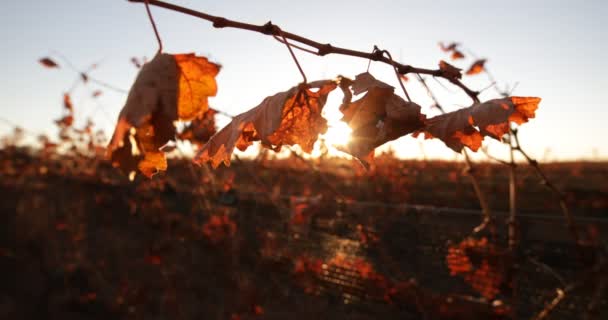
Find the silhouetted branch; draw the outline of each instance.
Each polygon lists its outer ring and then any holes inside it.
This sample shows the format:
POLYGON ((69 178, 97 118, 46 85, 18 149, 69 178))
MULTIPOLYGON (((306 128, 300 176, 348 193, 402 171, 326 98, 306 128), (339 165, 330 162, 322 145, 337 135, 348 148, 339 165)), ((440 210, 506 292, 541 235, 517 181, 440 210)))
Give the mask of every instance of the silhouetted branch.
MULTIPOLYGON (((394 67, 398 73, 404 75, 410 73, 426 74, 446 79, 456 86, 460 88, 475 102, 479 102, 479 92, 472 90, 462 83, 459 79, 440 69, 431 69, 419 68, 404 64, 398 63, 383 54, 381 50, 370 53, 334 46, 329 43, 324 44, 283 30, 270 22, 263 25, 255 25, 232 20, 212 15, 158 0, 129 0, 127 1, 140 3, 145 2, 153 5, 192 16, 212 22, 215 28, 233 28, 251 31, 275 37, 279 37, 297 42, 316 49, 315 55, 322 56, 330 54, 336 54, 357 57, 385 63, 394 67)), ((306 49, 306 52, 312 52, 306 49)))

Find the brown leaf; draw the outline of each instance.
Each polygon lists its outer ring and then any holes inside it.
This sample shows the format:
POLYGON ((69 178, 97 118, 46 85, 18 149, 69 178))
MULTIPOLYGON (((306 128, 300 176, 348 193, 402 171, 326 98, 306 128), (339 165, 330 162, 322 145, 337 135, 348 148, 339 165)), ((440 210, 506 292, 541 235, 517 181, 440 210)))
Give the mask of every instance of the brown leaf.
POLYGON ((68 115, 61 118, 62 119, 55 120, 55 122, 58 126, 63 128, 72 126, 73 122, 73 117, 74 116, 68 115))
POLYGON ((462 70, 450 64, 443 60, 440 60, 439 65, 440 70, 442 70, 445 76, 449 78, 460 79, 462 76, 461 71, 462 70))
POLYGON ((484 65, 486 61, 486 59, 478 59, 480 60, 476 60, 469 68, 466 72, 467 75, 475 75, 480 73, 484 71, 484 65))
MULTIPOLYGON (((367 157, 375 148, 387 142, 420 129, 424 124, 424 116, 420 112, 420 106, 412 102, 407 102, 394 93, 394 88, 376 79, 369 73, 364 73, 357 76, 351 86, 355 94, 367 92, 361 99, 353 102, 345 101, 340 109, 343 114, 342 121, 346 122, 352 130, 351 139, 343 151, 347 152, 360 159, 367 157)), ((346 97, 350 94, 349 89, 341 85, 346 97)))
POLYGON ((69 93, 64 93, 63 100, 64 107, 71 112, 73 112, 73 105, 71 101, 71 97, 70 97, 69 93))
POLYGON ((48 57, 44 57, 44 58, 39 59, 39 61, 44 67, 51 68, 59 68, 59 65, 54 61, 48 57))
POLYGON ((187 140, 194 144, 201 146, 208 142, 211 137, 216 133, 215 116, 218 112, 213 109, 210 109, 202 115, 193 120, 177 135, 180 140, 187 140))
POLYGON ((486 135, 499 140, 509 131, 509 122, 513 122, 517 124, 522 124, 535 117, 535 112, 541 99, 536 97, 511 97, 507 98, 490 100, 483 103, 475 104, 473 106, 428 119, 425 127, 421 131, 425 133, 426 138, 437 138, 441 140, 449 147, 457 152, 461 152, 465 146, 469 147, 472 151, 477 151, 481 145, 483 139, 486 135))
POLYGON ((458 50, 454 50, 451 55, 451 59, 453 60, 457 60, 462 59, 465 57, 463 53, 462 52, 458 50))
POLYGON ((261 141, 263 146, 272 149, 279 149, 283 145, 293 145, 298 144, 305 152, 310 152, 320 133, 324 133, 327 129, 326 120, 320 115, 329 93, 336 88, 336 82, 325 80, 297 86, 264 99, 260 105, 235 117, 229 124, 214 135, 204 147, 200 150, 195 159, 197 163, 210 162, 215 169, 222 163, 229 167, 231 156, 235 147, 243 151, 255 141, 261 141), (319 88, 313 92, 312 88, 319 88))
POLYGON ((456 49, 459 44, 455 42, 450 43, 446 45, 442 42, 440 42, 439 45, 442 51, 446 52, 450 52, 456 50, 456 49))
POLYGON ((97 90, 95 91, 90 95, 94 98, 96 98, 102 95, 103 92, 101 90, 97 90))
POLYGON ((216 94, 217 88, 215 77, 219 71, 219 66, 210 62, 204 57, 198 57, 193 54, 159 54, 151 61, 143 65, 130 91, 125 105, 122 110, 107 152, 114 166, 120 167, 125 172, 130 174, 137 169, 149 177, 158 171, 164 171, 167 167, 166 159, 160 148, 175 137, 175 129, 173 122, 177 120, 190 120, 197 116, 205 113, 208 108, 207 98, 216 94))

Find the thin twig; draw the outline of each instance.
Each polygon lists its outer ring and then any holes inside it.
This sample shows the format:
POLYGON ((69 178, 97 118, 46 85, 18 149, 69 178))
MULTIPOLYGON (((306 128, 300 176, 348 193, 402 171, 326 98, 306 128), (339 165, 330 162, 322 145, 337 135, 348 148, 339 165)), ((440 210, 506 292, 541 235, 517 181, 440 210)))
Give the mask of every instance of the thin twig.
POLYGON ((294 61, 297 67, 303 78, 303 83, 307 83, 307 78, 296 56, 291 47, 291 45, 286 38, 282 31, 279 27, 276 27, 277 30, 279 34, 283 40, 283 43, 287 46, 288 50, 294 61))
MULTIPOLYGON (((417 73, 430 75, 443 78, 460 88, 475 102, 479 102, 478 97, 479 93, 469 88, 461 82, 461 80, 440 69, 430 69, 414 67, 410 65, 397 63, 382 55, 360 51, 334 46, 328 43, 325 44, 282 30, 282 36, 288 39, 318 50, 314 54, 320 56, 324 56, 330 54, 335 54, 344 55, 379 61, 393 66, 397 69, 399 74, 417 73)), ((256 32, 272 36, 281 36, 277 27, 270 22, 263 25, 256 25, 235 21, 201 12, 162 1, 154 0, 129 0, 127 1, 140 3, 146 1, 153 5, 192 16, 212 22, 215 28, 234 28, 256 32)))
POLYGON ((409 103, 410 101, 411 103, 411 99, 403 83, 403 81, 399 73, 398 69, 395 65, 395 61, 393 60, 391 55, 389 51, 385 50, 382 50, 382 53, 387 55, 395 72, 395 74, 400 85, 409 103))
POLYGON ((556 271, 552 268, 547 265, 547 264, 543 263, 532 257, 528 257, 527 259, 535 265, 541 268, 551 275, 559 282, 562 287, 566 287, 566 283, 563 277, 556 271))
POLYGON ((571 213, 566 202, 565 196, 554 184, 550 182, 546 175, 542 170, 539 165, 537 161, 533 159, 522 149, 517 132, 516 130, 513 135, 515 145, 515 149, 524 157, 531 167, 533 167, 538 176, 546 187, 558 196, 561 209, 563 214, 566 221, 566 224, 577 247, 580 245, 580 237, 578 231, 571 213))
POLYGON ((441 113, 445 113, 445 111, 441 105, 439 104, 438 100, 431 89, 430 88, 427 84, 425 79, 419 74, 417 74, 417 78, 418 78, 420 82, 426 90, 428 95, 434 102, 434 107, 438 109, 441 113))
POLYGON ((149 19, 154 31, 158 44, 158 53, 161 53, 163 48, 162 40, 161 39, 156 25, 150 9, 149 6, 149 0, 144 0, 145 5, 146 9, 149 19))
MULTIPOLYGON (((480 205, 482 212, 483 219, 481 224, 473 229, 473 233, 476 234, 484 230, 488 226, 492 224, 492 216, 491 211, 485 196, 475 175, 473 164, 471 160, 467 150, 463 149, 462 153, 463 153, 466 162, 466 166, 465 170, 470 178, 480 205)), ((492 233, 494 233, 493 228, 492 229, 492 233)))
MULTIPOLYGON (((479 202, 482 212, 482 223, 478 226, 474 228, 473 233, 476 234, 484 230, 493 223, 491 211, 489 205, 477 179, 474 173, 474 169, 473 164, 466 149, 464 148, 462 152, 465 158, 466 163, 466 167, 465 169, 470 179, 479 202)), ((420 74, 417 74, 419 80, 427 91, 428 95, 433 99, 436 108, 443 114, 445 114, 445 111, 430 88, 420 74)), ((491 231, 494 236, 495 233, 495 229, 492 225, 491 231)))

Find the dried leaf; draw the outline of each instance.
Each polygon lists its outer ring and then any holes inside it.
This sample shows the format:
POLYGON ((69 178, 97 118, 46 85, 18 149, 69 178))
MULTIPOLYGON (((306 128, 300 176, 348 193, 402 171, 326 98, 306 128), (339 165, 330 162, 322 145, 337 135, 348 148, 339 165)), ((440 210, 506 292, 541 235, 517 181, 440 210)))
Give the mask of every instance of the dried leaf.
MULTIPOLYGON (((420 129, 424 124, 424 116, 420 112, 420 106, 412 102, 407 102, 394 93, 394 88, 376 79, 369 73, 364 73, 357 76, 351 86, 355 95, 364 91, 368 92, 360 99, 353 102, 345 101, 340 109, 344 116, 342 120, 352 128, 351 139, 343 151, 347 152, 360 159, 367 157, 375 148, 387 142, 420 129)), ((346 97, 350 94, 349 89, 341 85, 346 97)))
POLYGON ((426 125, 422 131, 425 133, 426 138, 437 138, 441 140, 449 147, 458 153, 466 146, 472 150, 477 151, 481 145, 483 138, 487 136, 500 140, 504 134, 509 131, 509 122, 513 122, 517 124, 522 124, 535 117, 535 112, 541 99, 536 97, 508 97, 510 98, 497 99, 491 100, 452 112, 428 119, 426 125))
POLYGON ((196 145, 201 146, 208 142, 211 137, 216 133, 215 116, 218 112, 210 108, 207 112, 193 120, 177 135, 180 140, 187 140, 196 145))
POLYGON ((64 107, 71 112, 73 112, 73 105, 71 101, 71 97, 70 97, 69 93, 64 93, 63 100, 64 107))
POLYGON ((149 177, 158 171, 166 170, 167 166, 164 153, 159 149, 175 137, 175 129, 173 122, 177 120, 190 120, 197 116, 205 113, 208 108, 207 98, 216 94, 217 88, 215 77, 219 71, 219 66, 210 62, 205 57, 198 57, 193 54, 159 54, 151 61, 143 65, 128 96, 127 101, 120 113, 118 122, 108 148, 107 153, 115 166, 130 174, 137 169, 149 177))
POLYGON ((205 57, 197 57, 193 54, 179 54, 174 56, 176 62, 179 70, 179 75, 178 116, 180 120, 190 120, 207 111, 208 105, 207 97, 211 96, 215 96, 217 92, 217 86, 215 78, 219 71, 220 66, 210 62, 205 57))
POLYGON ((63 128, 72 126, 73 122, 73 116, 69 115, 62 117, 61 119, 55 120, 55 122, 59 127, 63 128))
POLYGON ((440 60, 439 65, 440 70, 442 70, 445 76, 449 78, 460 79, 462 76, 461 71, 462 70, 450 64, 443 60, 440 60))
POLYGON ((493 299, 500 293, 500 289, 507 279, 509 272, 507 271, 511 266, 511 262, 507 251, 490 242, 485 238, 477 239, 469 237, 463 240, 458 244, 449 246, 446 258, 446 262, 452 276, 460 275, 474 289, 487 299, 493 299))
POLYGON ((439 45, 442 51, 446 52, 450 52, 455 50, 459 44, 460 43, 453 42, 446 45, 442 42, 440 42, 439 45))
POLYGON ((44 58, 39 59, 39 61, 44 67, 51 68, 59 68, 59 65, 53 60, 48 57, 44 57, 44 58))
POLYGON ((255 141, 261 141, 263 146, 273 149, 279 148, 283 145, 293 145, 298 144, 305 152, 310 152, 320 133, 324 133, 327 129, 326 120, 320 115, 329 93, 336 88, 336 82, 326 80, 297 86, 264 99, 260 105, 235 117, 231 122, 212 137, 206 145, 200 150, 195 159, 197 163, 210 162, 215 169, 222 163, 229 167, 231 156, 235 147, 243 151, 255 141), (313 92, 312 88, 319 88, 313 92))
POLYGON ((101 90, 97 90, 95 91, 90 95, 94 98, 96 98, 102 95, 103 92, 101 90))
POLYGON ((451 55, 451 59, 453 60, 457 60, 462 59, 465 57, 463 53, 458 50, 454 50, 451 55))
POLYGON ((486 59, 478 59, 480 60, 476 60, 469 68, 466 72, 467 75, 475 75, 480 73, 484 71, 484 65, 486 61, 486 59))

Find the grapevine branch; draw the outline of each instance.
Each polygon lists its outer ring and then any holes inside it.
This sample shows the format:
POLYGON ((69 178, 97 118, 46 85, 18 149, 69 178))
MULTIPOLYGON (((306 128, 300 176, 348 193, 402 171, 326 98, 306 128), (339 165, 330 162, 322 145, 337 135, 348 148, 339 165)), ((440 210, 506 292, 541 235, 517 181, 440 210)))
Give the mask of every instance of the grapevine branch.
MULTIPOLYGON (((465 170, 470 179, 479 202, 482 212, 483 219, 481 224, 473 229, 473 233, 477 234, 482 231, 487 227, 491 225, 492 234, 494 234, 494 227, 492 224, 492 216, 490 208, 484 193, 481 189, 479 182, 475 174, 473 163, 466 149, 462 151, 466 161, 466 166, 465 170)), ((446 113, 444 108, 441 105, 431 89, 427 84, 424 78, 420 74, 416 74, 419 80, 426 90, 428 95, 434 101, 434 107, 438 109, 442 114, 446 113)))
MULTIPOLYGON (((215 16, 205 13, 158 0, 128 0, 129 2, 146 3, 195 17, 212 22, 214 28, 233 28, 251 31, 275 37, 281 37, 285 41, 290 40, 307 46, 316 49, 316 51, 308 50, 303 51, 320 56, 324 56, 330 54, 336 54, 357 57, 381 62, 392 66, 400 74, 404 75, 410 73, 426 74, 446 79, 456 86, 460 88, 475 102, 479 102, 479 92, 469 88, 453 75, 440 69, 432 69, 420 68, 409 65, 396 62, 386 56, 380 51, 375 51, 371 53, 345 48, 334 46, 329 43, 324 44, 283 30, 279 28, 270 21, 263 25, 256 25, 227 19, 227 18, 215 16)), ((292 46, 295 48, 300 48, 297 46, 292 46)))

